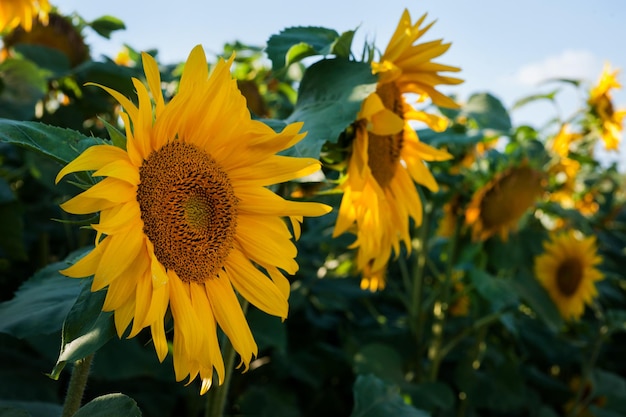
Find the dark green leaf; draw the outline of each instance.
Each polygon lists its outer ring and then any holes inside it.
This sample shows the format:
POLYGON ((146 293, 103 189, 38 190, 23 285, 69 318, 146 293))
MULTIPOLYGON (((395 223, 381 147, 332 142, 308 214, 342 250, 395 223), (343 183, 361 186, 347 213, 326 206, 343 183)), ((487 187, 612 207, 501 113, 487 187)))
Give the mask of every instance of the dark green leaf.
POLYGON ((124 23, 119 19, 112 16, 107 15, 99 18, 91 22, 90 25, 94 31, 95 31, 100 35, 108 39, 110 38, 111 33, 118 30, 122 30, 126 28, 124 23))
POLYGON ((279 317, 269 315, 253 307, 249 307, 246 316, 253 334, 258 345, 259 350, 270 348, 275 348, 282 352, 286 352, 287 348, 287 335, 285 325, 279 317))
POLYGON ((25 260, 27 257, 24 245, 23 230, 23 210, 21 206, 17 201, 9 184, 4 178, 0 178, 0 230, 3 230, 0 234, 0 247, 10 259, 21 260, 25 260))
POLYGON ((353 388, 354 396, 354 406, 351 417, 428 417, 428 413, 422 410, 419 410, 404 402, 397 389, 393 386, 385 384, 382 380, 370 375, 364 376, 360 374, 357 378, 353 388))
POLYGON ((272 62, 272 66, 274 70, 278 70, 302 59, 309 56, 316 55, 327 55, 331 53, 333 45, 339 37, 339 34, 334 30, 321 27, 291 27, 285 29, 276 35, 272 35, 267 43, 266 53, 272 62))
POLYGON ((91 292, 91 278, 85 279, 80 294, 71 308, 63 324, 61 348, 58 360, 51 373, 52 378, 56 380, 67 362, 72 362, 83 358, 95 352, 116 334, 112 312, 102 312, 106 291, 91 292))
POLYGON ((28 44, 24 43, 15 45, 15 49, 20 55, 36 64, 40 68, 48 70, 55 76, 59 76, 70 70, 70 62, 67 56, 58 49, 34 44, 28 44))
POLYGON ((46 81, 42 74, 41 70, 31 61, 22 59, 8 59, 0 64, 0 118, 6 118, 20 120, 27 120, 33 118, 35 114, 35 106, 39 100, 43 98, 47 88, 46 81))
POLYGON ((471 96, 463 108, 462 113, 475 120, 480 129, 491 129, 505 133, 507 133, 512 127, 510 116, 499 99, 488 93, 479 93, 471 96))
POLYGON ((94 399, 79 409, 72 417, 141 417, 141 412, 136 403, 133 399, 123 394, 116 393, 101 396, 94 399))
POLYGON ((482 134, 474 134, 460 133, 449 130, 442 132, 436 132, 429 129, 421 129, 416 132, 421 141, 437 148, 440 147, 445 146, 449 147, 453 145, 466 146, 474 145, 482 141, 484 137, 482 134))
POLYGON ((452 409, 455 403, 455 395, 451 388, 446 384, 442 382, 426 382, 418 384, 412 384, 406 388, 410 395, 413 404, 427 410, 439 409, 446 410, 452 409))
POLYGON ((353 358, 354 363, 355 373, 363 375, 368 374, 372 374, 386 381, 398 383, 403 382, 402 362, 401 357, 395 349, 388 345, 380 343, 374 343, 362 346, 353 358))
POLYGON ((90 146, 104 144, 108 143, 101 139, 93 137, 87 137, 78 132, 71 130, 35 122, 28 122, 0 119, 0 142, 4 142, 14 144, 39 153, 56 161, 63 165, 67 164, 74 159, 90 146))
MULTIPOLYGON (((49 265, 39 271, 19 288, 13 299, 0 304, 0 331, 21 338, 39 334, 49 334, 61 329, 63 321, 74 303, 80 291, 81 280, 73 279, 61 275, 58 271, 67 267, 67 262, 58 262, 49 265)), ((72 254, 69 258, 73 258, 77 254, 72 254)))
POLYGON ((299 95, 294 112, 285 121, 289 123, 303 121, 307 136, 293 147, 287 150, 287 154, 295 156, 319 158, 320 152, 325 142, 335 143, 339 136, 355 119, 361 107, 362 101, 371 93, 375 91, 377 79, 372 73, 368 64, 338 59, 330 59, 317 62, 307 69, 300 86, 299 95))
POLYGON ((0 400, 0 417, 26 417, 30 416, 39 417, 58 417, 61 415, 62 409, 61 405, 52 403, 33 401, 14 401, 0 400))
POLYGON ((609 328, 609 331, 626 331, 626 310, 609 310, 606 314, 607 324, 609 328))
POLYGON ((514 289, 544 321, 552 331, 557 332, 563 325, 563 320, 557 308, 550 298, 548 294, 535 278, 526 270, 522 270, 512 278, 511 283, 514 289))
POLYGON ((481 269, 472 268, 469 272, 469 277, 471 281, 475 286, 478 293, 491 304, 493 310, 496 311, 515 304, 518 302, 517 294, 512 285, 509 279, 494 277, 481 269))

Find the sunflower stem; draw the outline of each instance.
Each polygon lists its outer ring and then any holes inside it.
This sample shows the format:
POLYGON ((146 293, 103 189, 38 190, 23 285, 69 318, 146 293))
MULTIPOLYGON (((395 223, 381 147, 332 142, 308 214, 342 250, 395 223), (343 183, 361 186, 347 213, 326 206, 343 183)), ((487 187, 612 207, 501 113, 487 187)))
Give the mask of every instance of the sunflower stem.
POLYGON ((457 217, 454 232, 449 241, 447 261, 444 281, 441 290, 441 295, 434 305, 433 312, 434 318, 432 326, 432 338, 428 353, 428 357, 431 362, 429 378, 430 381, 436 381, 438 376, 440 364, 446 353, 443 349, 444 328, 447 318, 448 306, 450 299, 452 284, 452 275, 456 259, 458 242, 462 224, 461 219, 457 217))
MULTIPOLYGON (((236 353, 234 348, 228 337, 224 337, 224 341, 222 344, 222 355, 224 359, 225 370, 225 374, 223 383, 209 390, 207 394, 205 413, 205 417, 222 417, 224 413, 226 402, 231 381, 234 370, 234 365, 236 353)), ((248 301, 242 298, 240 300, 244 315, 247 313, 248 301)))
POLYGON ((73 368, 68 387, 61 417, 72 417, 80 408, 83 396, 86 386, 94 354, 91 354, 82 359, 75 362, 73 368))
POLYGON ((576 417, 580 415, 582 410, 586 408, 593 398, 590 394, 587 398, 583 398, 584 396, 585 389, 590 380, 591 374, 597 360, 605 338, 609 332, 606 323, 604 315, 598 305, 594 302, 593 306, 596 316, 601 322, 598 331, 598 335, 595 340, 590 354, 586 356, 587 360, 582 365, 580 383, 576 393, 573 406, 568 413, 568 417, 576 417))
MULTIPOLYGON (((423 329, 424 324, 422 314, 423 283, 425 275, 425 271, 427 262, 427 241, 428 237, 431 211, 432 207, 430 203, 427 203, 424 208, 424 216, 419 230, 418 243, 419 244, 412 284, 409 289, 407 285, 407 291, 411 289, 410 312, 411 321, 414 331, 418 355, 419 358, 421 356, 423 329)), ((416 368, 416 379, 419 380, 421 371, 419 364, 416 368)))

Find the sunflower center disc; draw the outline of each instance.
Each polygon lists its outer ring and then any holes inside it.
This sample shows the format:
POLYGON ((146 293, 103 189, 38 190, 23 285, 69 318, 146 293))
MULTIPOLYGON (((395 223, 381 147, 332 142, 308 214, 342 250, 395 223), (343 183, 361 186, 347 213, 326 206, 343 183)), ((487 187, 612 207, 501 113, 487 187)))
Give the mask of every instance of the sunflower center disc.
POLYGON ((576 292, 582 280, 582 267, 577 259, 567 259, 559 265, 556 275, 556 281, 560 292, 566 296, 571 296, 576 292))
MULTIPOLYGON (((374 177, 381 187, 387 187, 394 175, 398 164, 403 143, 403 131, 393 135, 382 136, 371 133, 368 134, 369 138, 368 151, 368 164, 374 177)), ((376 91, 386 108, 392 111, 403 119, 403 113, 402 102, 400 92, 394 83, 385 83, 378 87, 376 91)))
POLYGON ((140 183, 138 187, 137 196, 144 225, 144 232, 153 244, 156 258, 168 269, 174 270, 183 282, 202 282, 217 276, 233 246, 237 222, 237 200, 228 176, 210 155, 194 145, 177 141, 172 141, 149 155, 140 168, 140 183))

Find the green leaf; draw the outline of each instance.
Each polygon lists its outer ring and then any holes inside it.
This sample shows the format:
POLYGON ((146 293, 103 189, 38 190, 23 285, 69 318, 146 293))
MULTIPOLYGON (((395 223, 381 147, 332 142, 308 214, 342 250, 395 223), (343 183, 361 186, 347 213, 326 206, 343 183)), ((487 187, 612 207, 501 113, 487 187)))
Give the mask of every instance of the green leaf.
POLYGON ((0 234, 0 247, 5 253, 8 258, 16 260, 27 260, 27 255, 24 245, 23 228, 23 211, 22 207, 17 200, 9 184, 4 178, 0 178, 0 230, 3 230, 0 234))
MULTIPOLYGON (((40 334, 49 334, 61 329, 63 321, 74 303, 80 291, 81 280, 73 279, 61 275, 58 271, 67 267, 67 261, 51 264, 40 270, 22 285, 17 291, 13 299, 0 304, 0 332, 8 333, 18 338, 22 338, 40 334)), ((78 255, 74 253, 67 258, 72 258, 78 255)))
POLYGON ((307 69, 300 85, 299 96, 294 111, 285 121, 289 123, 303 121, 307 136, 293 147, 286 151, 287 155, 306 157, 319 158, 320 152, 325 142, 335 143, 340 135, 350 124, 354 122, 359 111, 363 100, 370 94, 375 91, 377 79, 372 73, 368 64, 338 59, 330 59, 317 62, 307 69))
POLYGON ((391 416, 398 417, 428 417, 429 413, 419 410, 404 402, 397 389, 393 386, 385 384, 383 381, 371 375, 364 376, 360 374, 357 378, 353 388, 354 396, 354 407, 350 417, 387 417, 391 416))
POLYGON ((350 57, 352 42, 355 34, 355 30, 351 30, 342 33, 339 38, 336 39, 331 48, 331 53, 338 57, 347 59, 350 57))
POLYGON ((8 59, 0 64, 0 118, 6 118, 20 120, 27 120, 33 118, 35 114, 35 107, 38 101, 44 97, 47 87, 46 81, 40 69, 32 61, 21 59, 8 59))
POLYGON ((0 142, 4 142, 14 144, 39 153, 56 161, 63 165, 65 165, 74 159, 89 147, 94 145, 109 144, 102 139, 93 137, 87 137, 78 132, 71 130, 35 122, 16 121, 4 119, 0 119, 0 142))
POLYGON ((125 25, 122 20, 112 16, 106 15, 93 21, 89 24, 93 30, 97 32, 100 35, 110 40, 111 33, 115 31, 120 30, 126 29, 125 25))
POLYGON ((61 415, 62 410, 62 406, 58 404, 36 401, 20 401, 0 400, 0 417, 26 417, 30 416, 41 417, 57 417, 61 415))
POLYGON ((105 120, 104 119, 100 119, 104 124, 113 145, 126 151, 126 143, 127 139, 125 135, 114 126, 105 120))
POLYGON ((554 101, 556 94, 561 90, 557 89, 547 93, 543 93, 530 95, 522 98, 516 101, 513 105, 511 109, 514 110, 524 106, 525 105, 537 101, 541 100, 545 100, 554 101))
POLYGON ((626 310, 619 310, 613 309, 606 312, 606 319, 609 330, 611 332, 621 331, 622 332, 626 331, 626 310))
POLYGON ((500 100, 488 93, 479 93, 471 96, 463 108, 462 113, 475 120, 480 129, 491 129, 506 133, 512 128, 512 125, 510 117, 500 100))
POLYGON ((116 334, 112 312, 102 312, 106 291, 91 292, 92 278, 85 279, 80 294, 71 308, 63 324, 61 348, 58 360, 50 375, 53 379, 57 379, 66 363, 81 359, 95 352, 116 334))
POLYGON ((404 380, 402 369, 402 361, 400 356, 396 350, 388 345, 380 343, 371 343, 360 348, 353 358, 354 363, 355 373, 364 375, 367 374, 372 374, 386 381, 400 383, 404 380))
POLYGON ((455 404, 455 395, 451 388, 446 384, 442 382, 425 382, 418 384, 411 384, 406 388, 410 395, 412 400, 412 403, 424 409, 429 410, 439 409, 444 410, 451 410, 455 404))
POLYGON ((512 277, 511 283, 514 291, 522 297, 537 314, 547 324, 549 329, 556 333, 563 325, 563 320, 557 308, 550 298, 547 292, 531 274, 529 271, 524 269, 512 277))
POLYGON ((486 272, 476 268, 472 268, 469 272, 469 278, 475 286, 478 293, 489 302, 492 307, 493 311, 497 311, 517 303, 518 299, 517 295, 509 279, 500 278, 494 277, 486 272))
POLYGON ((100 396, 94 399, 79 409, 72 417, 141 417, 141 412, 135 401, 131 398, 125 395, 117 393, 100 396))
POLYGON ((34 44, 28 44, 24 43, 15 45, 15 49, 20 55, 36 64, 40 68, 48 70, 55 76, 59 76, 70 70, 70 62, 67 56, 58 49, 34 44))
POLYGON ((267 43, 266 53, 272 62, 272 67, 275 71, 287 66, 309 56, 318 55, 327 55, 331 53, 333 46, 339 37, 339 34, 334 30, 321 27, 291 27, 285 29, 276 35, 272 35, 267 43))
POLYGON ((247 320, 260 350, 271 348, 275 348, 282 352, 287 352, 287 336, 285 324, 277 317, 269 315, 252 306, 250 306, 246 314, 247 320))

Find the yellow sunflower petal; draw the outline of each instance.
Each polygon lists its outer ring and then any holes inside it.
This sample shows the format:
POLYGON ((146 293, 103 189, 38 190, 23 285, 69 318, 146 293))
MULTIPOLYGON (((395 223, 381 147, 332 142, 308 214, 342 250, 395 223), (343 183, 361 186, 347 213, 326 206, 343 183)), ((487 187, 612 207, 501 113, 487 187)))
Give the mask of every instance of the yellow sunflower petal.
POLYGON ((96 145, 86 149, 85 151, 59 171, 55 180, 56 184, 65 176, 70 173, 89 170, 97 170, 111 163, 119 161, 128 161, 128 154, 121 149, 110 145, 96 145))

